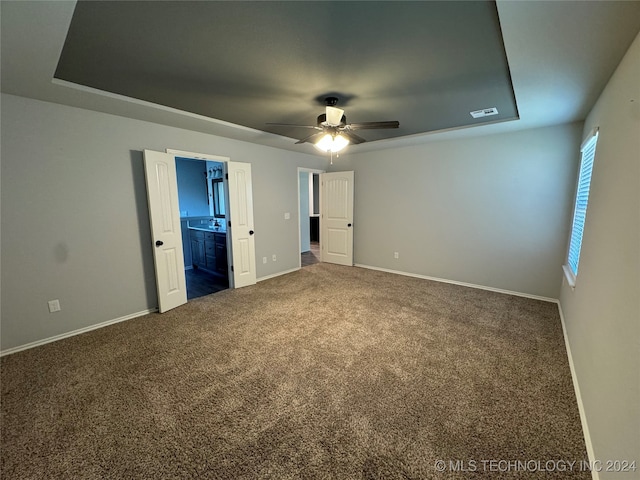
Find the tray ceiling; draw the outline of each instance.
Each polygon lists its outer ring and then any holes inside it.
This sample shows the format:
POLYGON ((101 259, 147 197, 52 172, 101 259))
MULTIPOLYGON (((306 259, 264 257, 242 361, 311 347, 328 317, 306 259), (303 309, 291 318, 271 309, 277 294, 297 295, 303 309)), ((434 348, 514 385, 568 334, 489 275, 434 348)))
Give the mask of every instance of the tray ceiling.
POLYGON ((399 130, 362 131, 360 135, 369 141, 517 119, 518 114, 495 2, 218 2, 80 1, 76 6, 55 74, 58 79, 267 132, 298 139, 308 136, 308 130, 266 126, 271 122, 313 125, 323 109, 323 98, 329 95, 337 96, 349 122, 400 120, 399 130), (469 112, 495 106, 500 114, 475 120, 469 112))

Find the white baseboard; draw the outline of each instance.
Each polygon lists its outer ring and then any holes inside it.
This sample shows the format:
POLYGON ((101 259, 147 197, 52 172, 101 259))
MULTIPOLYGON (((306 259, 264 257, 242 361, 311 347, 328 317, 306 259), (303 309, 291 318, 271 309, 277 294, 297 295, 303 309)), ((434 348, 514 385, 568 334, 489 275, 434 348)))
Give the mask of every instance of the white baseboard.
MULTIPOLYGON (((584 437, 588 458, 592 465, 595 464, 595 456, 587 422, 583 403, 573 361, 570 345, 568 339, 564 316, 559 300, 555 299, 489 287, 416 274, 360 264, 354 265, 363 268, 429 280, 475 288, 529 298, 556 303, 558 307, 568 359, 584 437)), ((157 312, 157 308, 145 310, 58 335, 19 346, 0 351, 1 357, 84 333, 152 313, 157 312)), ((292 269, 261 277, 255 281, 259 282, 300 270, 300 266, 292 269)), ((595 469, 592 473, 592 480, 599 480, 599 474, 595 469)))
MULTIPOLYGON (((104 327, 151 313, 158 312, 157 308, 138 312, 114 319, 110 320, 86 327, 36 341, 19 346, 0 351, 0 357, 8 355, 56 341, 104 327)), ((259 282, 297 271, 301 268, 297 267, 292 269, 261 277, 255 280, 259 282)))
POLYGON ((291 269, 261 277, 256 279, 257 282, 259 282, 273 278, 283 275, 295 272, 296 271, 300 270, 301 267, 298 267, 291 269))
POLYGON ((358 267, 386 272, 406 276, 457 285, 484 290, 511 295, 534 299, 548 302, 557 303, 557 299, 548 297, 540 296, 519 292, 501 289, 497 288, 474 284, 445 279, 406 272, 393 270, 384 268, 361 264, 354 264, 358 267))
MULTIPOLYGON (((560 316, 564 339, 574 388, 584 437, 588 458, 590 465, 596 465, 596 459, 590 435, 583 403, 582 400, 578 380, 576 374, 570 346, 568 339, 565 321, 561 305, 559 301, 557 303, 560 316)), ((599 472, 594 469, 592 472, 592 480, 599 480, 599 472)))
POLYGON ((111 325, 117 323, 139 317, 151 313, 157 312, 158 308, 141 311, 114 319, 105 321, 100 323, 47 338, 4 350, 0 352, 0 357, 8 355, 56 341, 84 333, 111 325))

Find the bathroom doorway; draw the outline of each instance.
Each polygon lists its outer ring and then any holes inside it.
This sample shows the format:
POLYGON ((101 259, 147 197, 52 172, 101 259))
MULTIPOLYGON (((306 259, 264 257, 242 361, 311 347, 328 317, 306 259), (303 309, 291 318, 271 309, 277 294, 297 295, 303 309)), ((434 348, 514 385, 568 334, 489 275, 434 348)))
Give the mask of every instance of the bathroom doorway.
POLYGON ((325 171, 312 169, 298 168, 299 216, 299 238, 300 268, 321 262, 320 237, 320 186, 319 175, 325 171))
POLYGON ((227 255, 226 208, 224 176, 224 164, 220 162, 176 156, 176 167, 185 269, 187 296, 189 300, 221 291, 229 288, 228 263, 227 255))

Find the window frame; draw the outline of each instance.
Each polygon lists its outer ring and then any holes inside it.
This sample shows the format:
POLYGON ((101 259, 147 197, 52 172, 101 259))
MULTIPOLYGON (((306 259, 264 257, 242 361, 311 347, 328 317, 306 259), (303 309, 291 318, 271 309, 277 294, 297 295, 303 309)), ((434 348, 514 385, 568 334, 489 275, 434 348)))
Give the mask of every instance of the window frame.
POLYGON ((579 270, 579 264, 586 221, 587 210, 593 170, 595 162, 596 152, 599 133, 599 128, 595 127, 583 142, 580 149, 581 155, 578 177, 574 198, 574 205, 570 232, 566 258, 566 262, 563 266, 564 273, 571 288, 575 288, 576 283, 579 270))

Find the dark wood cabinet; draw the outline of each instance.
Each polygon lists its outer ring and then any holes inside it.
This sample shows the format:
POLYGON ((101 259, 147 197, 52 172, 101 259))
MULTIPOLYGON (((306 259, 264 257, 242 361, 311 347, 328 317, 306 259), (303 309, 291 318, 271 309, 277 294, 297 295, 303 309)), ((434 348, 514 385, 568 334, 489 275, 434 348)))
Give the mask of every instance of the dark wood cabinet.
POLYGON ((216 260, 215 242, 215 238, 213 233, 206 232, 204 235, 205 264, 205 268, 209 270, 215 270, 216 260))
POLYGON ((195 230, 190 230, 190 238, 192 261, 192 265, 197 268, 205 266, 205 253, 204 236, 204 232, 195 230))
POLYGON ((226 237, 226 233, 208 232, 190 229, 190 237, 192 260, 193 267, 217 273, 226 276, 228 275, 227 247, 226 237))
POLYGON ((216 258, 215 270, 220 273, 226 276, 228 273, 227 248, 226 234, 219 234, 214 234, 215 240, 215 260, 216 258))

